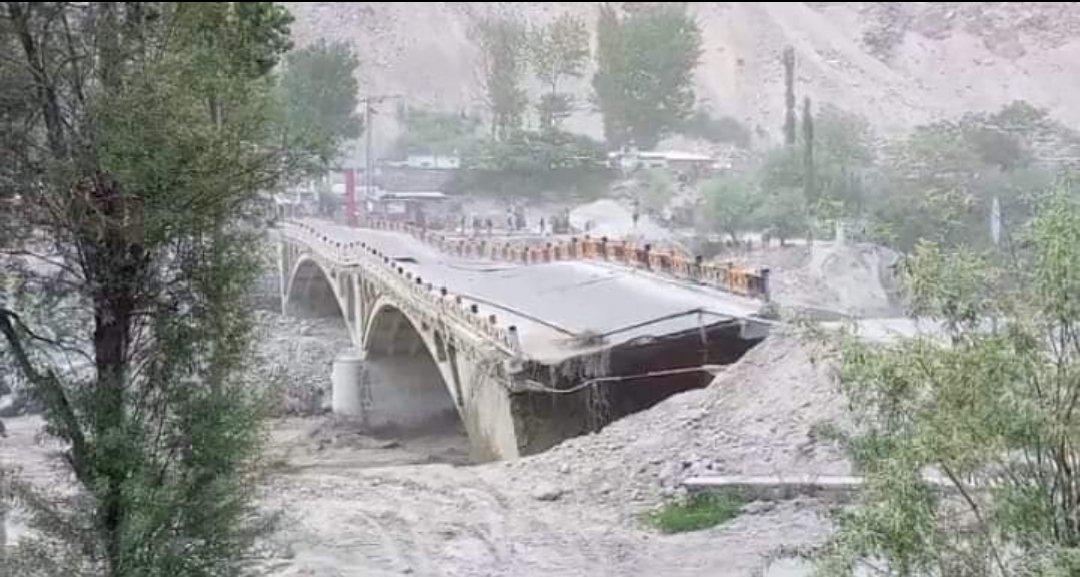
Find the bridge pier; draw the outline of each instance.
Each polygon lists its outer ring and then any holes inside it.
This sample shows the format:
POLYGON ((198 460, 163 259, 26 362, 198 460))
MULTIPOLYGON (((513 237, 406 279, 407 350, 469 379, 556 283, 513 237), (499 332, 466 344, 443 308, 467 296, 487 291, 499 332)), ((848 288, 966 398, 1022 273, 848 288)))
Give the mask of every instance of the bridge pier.
POLYGON ((392 354, 377 352, 370 354, 354 349, 341 353, 334 362, 331 376, 332 386, 332 409, 335 414, 359 418, 367 428, 377 432, 430 432, 455 427, 462 428, 470 440, 473 460, 484 461, 519 457, 517 425, 513 416, 511 399, 503 383, 484 376, 482 368, 470 362, 459 364, 458 373, 466 382, 463 394, 457 399, 448 392, 440 374, 439 365, 423 350, 397 350, 392 354))

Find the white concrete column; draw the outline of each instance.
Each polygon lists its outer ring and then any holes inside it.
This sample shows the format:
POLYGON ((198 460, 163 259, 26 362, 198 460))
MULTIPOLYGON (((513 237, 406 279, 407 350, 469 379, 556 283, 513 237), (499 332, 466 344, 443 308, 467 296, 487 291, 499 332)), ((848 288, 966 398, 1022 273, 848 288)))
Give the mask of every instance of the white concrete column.
POLYGON ((334 361, 331 375, 332 391, 332 411, 336 414, 352 416, 366 416, 368 401, 366 397, 363 384, 364 356, 362 352, 357 349, 350 349, 338 355, 334 361))

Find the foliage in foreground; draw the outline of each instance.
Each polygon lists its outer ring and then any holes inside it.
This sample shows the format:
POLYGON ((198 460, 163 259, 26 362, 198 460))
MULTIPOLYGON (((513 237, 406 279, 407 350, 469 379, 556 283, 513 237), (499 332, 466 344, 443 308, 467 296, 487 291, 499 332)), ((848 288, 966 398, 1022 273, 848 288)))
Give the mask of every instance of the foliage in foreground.
POLYGON ((261 193, 272 188, 291 165, 308 166, 282 149, 281 111, 271 72, 289 45, 289 13, 272 3, 10 3, 0 6, 0 77, 19 79, 0 86, 0 102, 23 102, 0 125, 0 185, 13 200, 0 205, 0 254, 5 284, 0 296, 0 343, 45 406, 49 432, 67 443, 66 462, 80 490, 78 498, 57 508, 5 481, 0 491, 33 510, 41 538, 4 553, 19 561, 19 575, 210 576, 239 574, 260 523, 254 521, 252 466, 261 438, 262 403, 239 378, 248 355, 249 309, 244 299, 259 265, 256 247, 266 218, 261 193))
POLYGON ((645 522, 663 533, 670 534, 702 530, 722 524, 738 516, 744 501, 737 494, 729 492, 696 493, 689 496, 685 502, 672 502, 665 505, 660 509, 645 515, 645 522))
POLYGON ((1061 193, 1046 203, 1026 231, 1015 261, 996 265, 967 251, 947 252, 933 244, 920 244, 905 270, 914 315, 942 323, 941 335, 904 339, 887 345, 847 342, 843 349, 843 383, 854 407, 858 408, 860 436, 850 440, 852 451, 868 482, 861 506, 839 517, 839 529, 820 568, 823 575, 856 575, 872 567, 877 575, 936 576, 1076 575, 1080 570, 1080 431, 1080 207, 1061 193))

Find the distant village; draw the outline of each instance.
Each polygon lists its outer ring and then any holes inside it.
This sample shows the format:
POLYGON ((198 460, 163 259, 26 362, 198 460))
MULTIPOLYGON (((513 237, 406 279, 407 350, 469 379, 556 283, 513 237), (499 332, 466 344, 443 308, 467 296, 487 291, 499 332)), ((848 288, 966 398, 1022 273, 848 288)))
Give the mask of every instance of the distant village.
MULTIPOLYGON (((459 200, 470 196, 470 190, 463 190, 458 183, 460 174, 471 169, 465 168, 459 155, 410 154, 400 159, 380 159, 376 161, 373 173, 369 179, 362 162, 355 166, 343 166, 319 179, 308 180, 294 184, 276 198, 279 216, 317 215, 335 217, 354 212, 362 217, 393 221, 429 222, 436 227, 454 228, 453 224, 466 217, 460 210, 459 200), (439 215, 444 222, 431 222, 434 215, 439 215)), ((633 146, 625 146, 619 150, 608 152, 606 161, 597 163, 595 171, 608 173, 615 189, 619 188, 618 181, 630 179, 642 171, 658 171, 666 173, 676 182, 683 186, 733 171, 734 154, 709 154, 680 150, 641 150, 633 146)), ((521 198, 505 198, 507 215, 491 225, 500 228, 517 229, 539 225, 527 221, 520 208, 521 198)), ((477 224, 483 228, 489 215, 477 224)), ((557 223, 557 216, 550 219, 557 223)), ((472 226, 470 215, 468 225, 472 226)))

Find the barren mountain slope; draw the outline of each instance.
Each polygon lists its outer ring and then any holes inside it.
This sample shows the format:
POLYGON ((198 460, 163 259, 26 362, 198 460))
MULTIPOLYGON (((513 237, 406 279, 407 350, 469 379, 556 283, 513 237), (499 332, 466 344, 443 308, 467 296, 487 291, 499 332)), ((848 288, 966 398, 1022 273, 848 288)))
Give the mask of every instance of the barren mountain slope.
MULTIPOLYGON (((867 115, 882 131, 892 132, 923 122, 968 111, 993 109, 1019 98, 1047 108, 1069 125, 1080 126, 1080 107, 1071 105, 1068 97, 1080 88, 1080 7, 1067 3, 699 3, 691 4, 704 33, 704 52, 698 72, 699 99, 718 113, 731 114, 747 122, 761 140, 778 140, 782 122, 783 90, 779 53, 786 44, 796 48, 799 95, 867 115)), ((364 61, 361 74, 365 93, 404 93, 413 103, 453 110, 482 107, 469 29, 473 15, 502 10, 539 24, 567 10, 593 21, 597 12, 594 3, 360 3, 287 3, 297 18, 294 28, 298 46, 322 37, 352 41, 364 61)), ((570 122, 571 129, 599 136, 600 120, 587 103, 588 76, 572 85, 579 95, 579 112, 570 122)))

